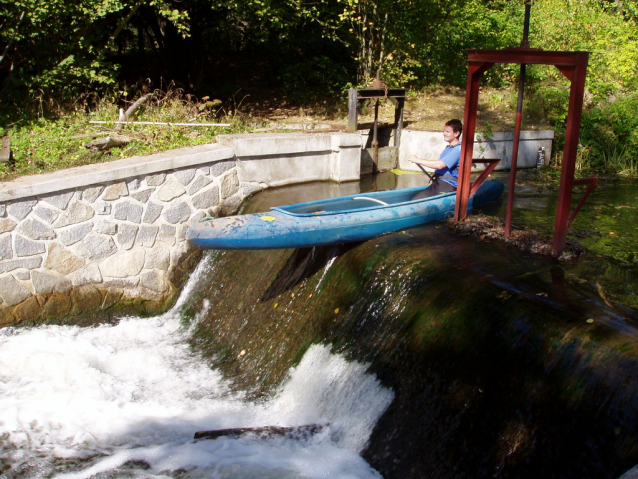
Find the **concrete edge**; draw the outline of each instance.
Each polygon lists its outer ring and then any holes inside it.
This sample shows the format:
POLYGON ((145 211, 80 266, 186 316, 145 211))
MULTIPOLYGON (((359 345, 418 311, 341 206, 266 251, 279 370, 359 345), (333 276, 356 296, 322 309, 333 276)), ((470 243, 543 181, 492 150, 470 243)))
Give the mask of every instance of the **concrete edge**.
POLYGON ((234 149, 216 143, 167 151, 147 156, 123 158, 112 162, 81 166, 40 175, 22 177, 10 182, 0 184, 0 202, 7 202, 40 195, 112 181, 118 181, 128 178, 156 173, 193 166, 201 163, 234 159, 234 149))

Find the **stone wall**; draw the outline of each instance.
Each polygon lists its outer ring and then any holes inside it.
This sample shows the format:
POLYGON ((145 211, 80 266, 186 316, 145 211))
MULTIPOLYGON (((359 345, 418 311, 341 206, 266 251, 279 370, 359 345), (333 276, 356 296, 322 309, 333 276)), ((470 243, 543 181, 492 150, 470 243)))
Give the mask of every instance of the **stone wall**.
POLYGON ((359 178, 360 136, 333 134, 299 136, 287 134, 245 138, 224 137, 225 144, 213 144, 75 168, 0 184, 0 327, 25 321, 38 322, 82 316, 88 321, 127 312, 154 314, 166 308, 200 256, 202 251, 192 249, 184 238, 189 226, 207 216, 223 216, 235 213, 247 196, 269 186, 313 180, 350 180, 359 178))
POLYGON ((184 236, 187 225, 205 216, 217 214, 223 206, 234 208, 243 200, 232 154, 230 159, 189 167, 136 176, 115 181, 47 193, 0 204, 0 325, 27 320, 43 320, 63 317, 86 311, 106 311, 116 304, 123 306, 134 303, 149 312, 160 310, 179 285, 181 278, 178 273, 189 252, 184 236))

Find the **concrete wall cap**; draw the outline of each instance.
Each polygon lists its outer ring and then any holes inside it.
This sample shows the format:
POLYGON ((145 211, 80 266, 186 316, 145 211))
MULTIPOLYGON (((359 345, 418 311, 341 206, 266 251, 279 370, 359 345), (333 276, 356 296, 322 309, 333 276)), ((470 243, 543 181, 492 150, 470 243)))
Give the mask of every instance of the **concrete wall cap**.
POLYGON ((60 191, 140 176, 206 163, 222 160, 232 159, 234 155, 234 149, 215 143, 167 151, 144 157, 132 157, 105 163, 82 166, 40 175, 19 178, 13 181, 0 184, 0 202, 10 201, 60 191))
POLYGON ((341 148, 347 147, 351 147, 362 148, 362 139, 361 135, 355 134, 333 134, 331 138, 332 149, 336 151, 341 148))
POLYGON ((303 137, 292 136, 286 137, 243 139, 235 140, 235 153, 238 158, 245 157, 268 157, 279 156, 289 154, 299 154, 300 150, 307 153, 314 152, 331 151, 331 138, 325 135, 323 136, 316 135, 310 136, 306 135, 303 137))
POLYGON ((256 157, 275 156, 289 154, 299 154, 299 152, 320 152, 338 149, 338 147, 361 147, 361 136, 354 134, 336 133, 263 133, 259 134, 218 135, 218 141, 223 144, 234 147, 237 157, 256 157))

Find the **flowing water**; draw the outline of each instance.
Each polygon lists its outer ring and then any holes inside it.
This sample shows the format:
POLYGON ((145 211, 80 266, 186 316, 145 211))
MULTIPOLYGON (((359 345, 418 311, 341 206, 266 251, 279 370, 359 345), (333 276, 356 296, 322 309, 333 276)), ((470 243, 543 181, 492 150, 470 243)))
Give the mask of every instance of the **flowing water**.
MULTIPOLYGON (((497 242, 483 243, 453 235, 442 222, 395 233, 360 244, 299 250, 215 252, 206 255, 190 279, 176 306, 157 318, 123 318, 117 323, 86 328, 58 325, 0 330, 0 478, 125 478, 265 478, 578 477, 615 478, 638 462, 638 317, 636 295, 638 280, 638 238, 633 235, 638 201, 634 182, 627 180, 595 192, 572 228, 590 253, 572 264, 531 256, 497 242), (307 426, 288 433, 230 435, 211 440, 193 440, 197 430, 307 426)), ((514 220, 551 235, 556 192, 524 184, 517 193, 514 220)), ((326 184, 276 190, 257 196, 248 209, 259 210, 265 206, 340 194, 387 187, 388 178, 378 177, 377 184, 345 185, 340 189, 326 184)), ((493 205, 484 212, 503 216, 504 202, 493 205)))
MULTIPOLYGON (((65 478, 111 477, 328 478, 376 478, 381 477, 358 454, 365 446, 374 425, 394 396, 367 372, 364 365, 331 353, 329 346, 313 345, 268 401, 247 401, 243 394, 231 392, 227 381, 193 354, 188 345, 189 331, 180 325, 181 302, 165 315, 153 319, 125 318, 116 325, 103 325, 92 328, 46 326, 30 329, 7 329, 0 331, 0 477, 65 478), (256 435, 193 441, 195 431, 270 425, 292 426, 308 424, 324 425, 318 435, 261 438, 256 435)), ((208 272, 204 262, 191 278, 190 286, 208 272)), ((188 296, 188 285, 181 298, 188 296)))

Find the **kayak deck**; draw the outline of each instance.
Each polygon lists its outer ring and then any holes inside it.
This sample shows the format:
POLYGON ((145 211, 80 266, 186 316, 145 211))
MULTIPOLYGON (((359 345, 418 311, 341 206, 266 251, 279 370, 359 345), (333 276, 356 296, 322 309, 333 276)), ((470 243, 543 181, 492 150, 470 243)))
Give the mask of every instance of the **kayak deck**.
MULTIPOLYGON (((391 190, 339 197, 271 208, 269 212, 226 217, 203 221, 190 227, 186 235, 187 240, 199 247, 213 249, 274 249, 307 247, 363 241, 394 231, 440 220, 453 214, 456 201, 456 191, 427 198, 412 200, 413 195, 425 188, 417 187, 403 190, 391 190)), ((504 184, 494 181, 483 182, 477 193, 470 198, 470 207, 475 207, 496 200, 503 192, 504 184)))
POLYGON ((289 215, 298 216, 306 216, 329 215, 337 213, 346 213, 378 209, 389 207, 395 207, 399 205, 407 205, 411 203, 424 202, 435 200, 439 200, 445 197, 456 196, 455 192, 439 195, 434 197, 417 200, 410 200, 416 193, 425 189, 421 187, 398 190, 392 190, 339 197, 297 204, 276 207, 272 207, 271 210, 278 211, 289 215))

